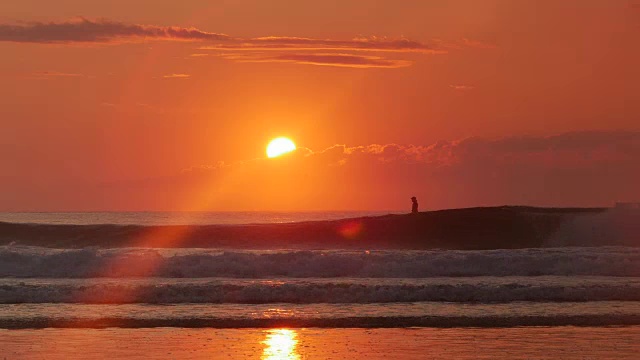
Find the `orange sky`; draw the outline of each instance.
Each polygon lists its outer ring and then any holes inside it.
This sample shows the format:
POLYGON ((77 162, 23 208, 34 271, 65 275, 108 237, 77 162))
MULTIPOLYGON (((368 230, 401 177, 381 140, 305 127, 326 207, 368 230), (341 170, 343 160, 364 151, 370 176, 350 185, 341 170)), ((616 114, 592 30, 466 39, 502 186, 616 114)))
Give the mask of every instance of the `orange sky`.
POLYGON ((640 46, 640 1, 585 0, 547 1, 428 1, 340 1, 248 0, 226 1, 25 0, 0 2, 0 190, 0 211, 121 210, 326 210, 409 209, 411 196, 418 196, 422 209, 499 204, 566 205, 609 205, 616 200, 640 200, 640 46), (269 139, 282 135, 291 137, 301 149, 291 156, 267 160, 263 151, 269 139))

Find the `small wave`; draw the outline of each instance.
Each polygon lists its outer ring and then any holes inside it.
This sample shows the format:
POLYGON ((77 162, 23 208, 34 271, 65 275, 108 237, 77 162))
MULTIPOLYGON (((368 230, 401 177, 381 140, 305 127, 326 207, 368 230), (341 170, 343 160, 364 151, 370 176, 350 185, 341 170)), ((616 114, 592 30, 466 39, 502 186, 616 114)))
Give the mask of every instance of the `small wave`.
POLYGON ((0 277, 82 278, 105 277, 119 278, 134 277, 191 278, 220 277, 253 278, 292 277, 296 278, 319 277, 402 278, 497 276, 540 276, 544 275, 640 277, 640 248, 612 247, 606 248, 566 248, 460 251, 453 250, 431 251, 226 251, 203 249, 104 249, 92 248, 63 250, 35 247, 1 246, 0 251, 0 277))
POLYGON ((173 304, 169 305, 137 304, 104 305, 86 304, 18 304, 0 305, 0 328, 79 327, 156 327, 161 326, 184 327, 214 327, 223 328, 246 327, 401 327, 418 326, 441 327, 469 326, 480 327, 586 325, 594 326, 615 325, 635 325, 640 321, 640 302, 599 301, 595 302, 563 303, 543 302, 517 302, 502 304, 471 304, 435 302, 352 304, 347 303, 335 304, 173 304))
POLYGON ((162 283, 145 281, 106 282, 93 284, 85 282, 39 283, 12 282, 0 285, 0 304, 45 303, 128 304, 140 303, 159 304, 199 303, 232 304, 257 304, 290 303, 295 304, 340 303, 366 304, 371 303, 442 302, 467 303, 550 302, 627 301, 640 301, 640 283, 639 279, 610 281, 604 279, 574 280, 568 283, 561 281, 528 281, 516 278, 511 280, 487 279, 478 282, 452 280, 407 282, 399 281, 343 281, 339 282, 311 281, 222 281, 162 283))
POLYGON ((113 318, 83 319, 30 318, 16 319, 0 319, 0 329, 61 328, 107 328, 111 327, 136 328, 170 327, 193 328, 279 328, 283 327, 294 328, 389 328, 424 327, 442 328, 465 327, 493 328, 527 326, 623 326, 640 325, 640 315, 567 315, 563 316, 514 316, 510 317, 496 316, 477 317, 449 316, 384 317, 307 318, 303 319, 230 319, 219 318, 211 319, 192 318, 172 319, 149 319, 121 317, 113 318))

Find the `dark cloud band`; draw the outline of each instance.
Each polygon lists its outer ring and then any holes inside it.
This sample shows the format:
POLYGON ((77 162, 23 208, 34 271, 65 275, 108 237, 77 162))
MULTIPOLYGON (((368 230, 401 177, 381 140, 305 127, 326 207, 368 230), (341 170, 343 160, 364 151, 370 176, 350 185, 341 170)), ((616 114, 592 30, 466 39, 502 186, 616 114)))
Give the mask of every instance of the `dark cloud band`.
POLYGON ((15 25, 0 24, 0 41, 35 43, 89 43, 93 42, 100 43, 116 42, 126 40, 154 39, 163 40, 201 41, 210 40, 230 40, 229 35, 205 32, 194 28, 152 26, 147 25, 129 24, 107 20, 90 20, 82 18, 65 22, 52 22, 46 23, 38 22, 15 25))
POLYGON ((0 41, 35 43, 115 43, 127 41, 161 40, 210 42, 201 49, 218 50, 330 50, 415 52, 432 53, 445 51, 435 46, 407 39, 365 38, 359 38, 348 40, 318 39, 295 37, 261 37, 245 39, 235 38, 225 34, 208 32, 193 28, 132 24, 107 20, 93 20, 81 18, 64 22, 36 22, 20 24, 0 24, 0 41))

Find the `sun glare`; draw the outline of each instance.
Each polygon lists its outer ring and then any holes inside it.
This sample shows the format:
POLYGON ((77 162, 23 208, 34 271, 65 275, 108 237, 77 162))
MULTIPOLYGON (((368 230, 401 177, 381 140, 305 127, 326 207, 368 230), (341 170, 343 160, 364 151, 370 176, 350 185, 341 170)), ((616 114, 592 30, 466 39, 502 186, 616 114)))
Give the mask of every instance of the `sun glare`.
POLYGON ((262 343, 266 345, 263 352, 262 359, 267 360, 296 360, 301 358, 296 348, 298 343, 297 337, 297 333, 295 330, 285 329, 271 329, 267 331, 266 339, 262 343))
POLYGON ((285 137, 280 137, 272 140, 268 145, 266 151, 268 158, 274 158, 293 151, 296 150, 296 146, 293 141, 285 137))

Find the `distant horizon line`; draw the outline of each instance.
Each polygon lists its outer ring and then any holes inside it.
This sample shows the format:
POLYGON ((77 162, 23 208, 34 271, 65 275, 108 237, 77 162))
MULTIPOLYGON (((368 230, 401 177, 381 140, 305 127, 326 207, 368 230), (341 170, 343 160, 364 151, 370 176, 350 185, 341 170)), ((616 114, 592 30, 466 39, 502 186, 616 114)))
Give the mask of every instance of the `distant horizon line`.
MULTIPOLYGON (((322 213, 327 212, 350 213, 360 213, 364 212, 379 213, 406 213, 410 212, 410 208, 404 208, 402 209, 372 209, 362 210, 297 210, 24 210, 10 211, 0 210, 0 214, 16 213, 33 214, 42 213, 66 213, 70 214, 77 213, 322 213)), ((572 205, 568 206, 552 205, 524 205, 520 204, 486 205, 469 206, 421 209, 420 212, 428 212, 448 210, 470 209, 483 208, 529 208, 552 209, 615 209, 618 202, 614 202, 608 206, 582 206, 572 205)))

